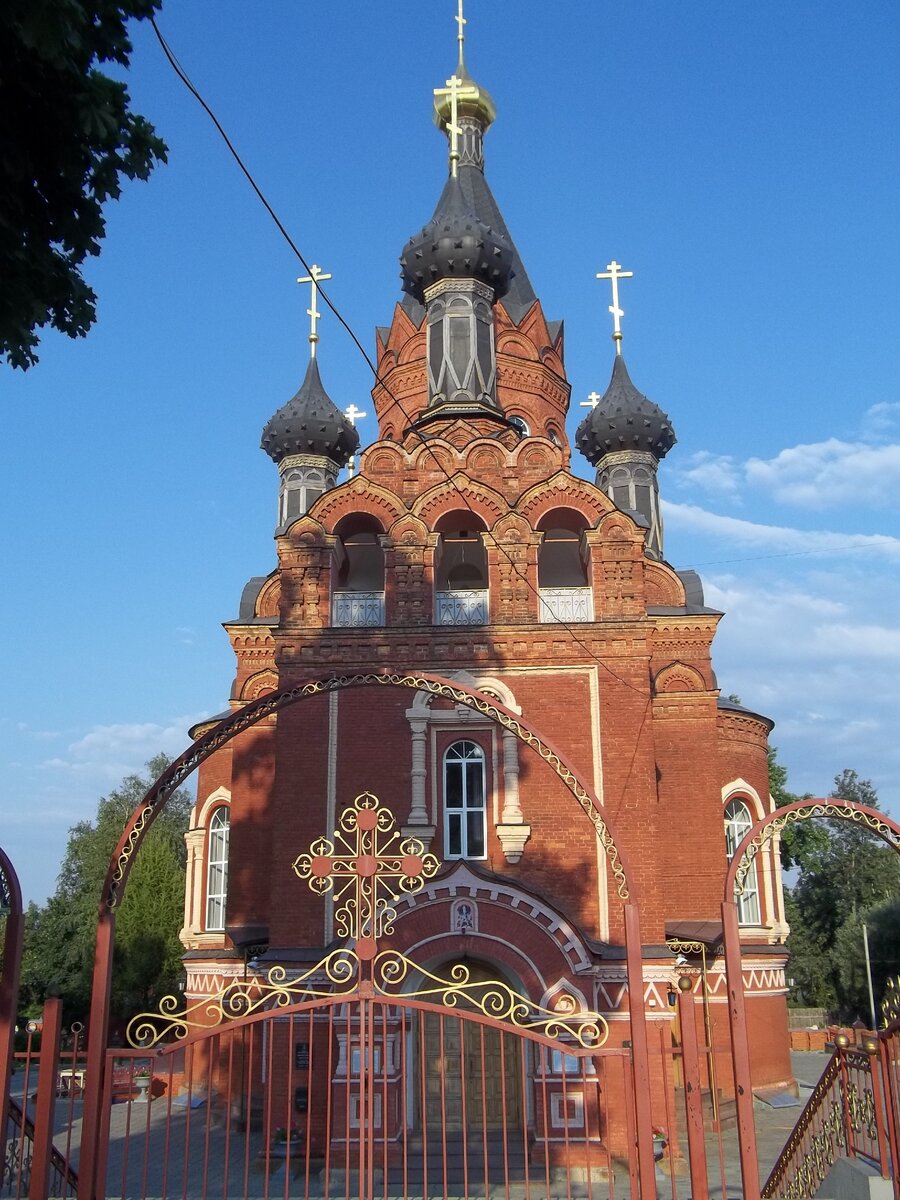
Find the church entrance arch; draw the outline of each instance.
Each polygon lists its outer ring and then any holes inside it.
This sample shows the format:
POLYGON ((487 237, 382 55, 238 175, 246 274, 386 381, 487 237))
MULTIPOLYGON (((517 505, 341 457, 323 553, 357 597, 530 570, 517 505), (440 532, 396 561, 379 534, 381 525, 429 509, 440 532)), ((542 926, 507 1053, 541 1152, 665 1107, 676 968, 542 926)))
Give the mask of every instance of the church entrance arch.
MULTIPOLYGON (((760 1195, 760 1183, 755 1132, 749 1041, 745 1004, 738 908, 738 902, 756 856, 764 846, 783 830, 793 824, 813 819, 833 819, 863 826, 881 839, 896 852, 900 854, 900 825, 879 810, 837 798, 807 798, 776 810, 753 825, 744 836, 733 855, 726 877, 722 905, 722 918, 727 994, 734 1070, 741 1171, 745 1195, 760 1195)), ((894 1113, 895 1137, 900 1135, 900 1109, 894 1113)))
MULTIPOLYGON (((519 1062, 520 1040, 500 1025, 483 1026, 443 1012, 422 1011, 421 1023, 419 1074, 421 1078, 422 1098, 417 1124, 419 1129, 437 1128, 443 1118, 448 1131, 522 1129, 524 1117, 523 1084, 532 1078, 533 1065, 523 1042, 523 1061, 519 1062)), ((484 1010, 498 977, 498 968, 480 960, 442 964, 440 974, 451 979, 467 970, 473 1000, 484 1010)))

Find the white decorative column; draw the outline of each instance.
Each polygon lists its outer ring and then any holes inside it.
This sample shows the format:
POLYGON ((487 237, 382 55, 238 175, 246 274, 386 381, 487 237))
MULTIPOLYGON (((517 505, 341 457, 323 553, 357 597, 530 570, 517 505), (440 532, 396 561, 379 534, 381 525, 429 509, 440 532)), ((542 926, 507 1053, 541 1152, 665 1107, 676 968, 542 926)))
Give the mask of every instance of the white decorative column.
POLYGON ((504 730, 502 744, 503 752, 504 801, 501 817, 501 822, 497 827, 497 832, 505 858, 510 863, 517 863, 521 858, 525 844, 530 836, 531 827, 524 822, 519 799, 519 779, 518 738, 509 730, 504 730))
POLYGON ((426 799, 427 755, 427 708, 425 717, 412 708, 406 715, 410 722, 411 732, 411 805, 407 823, 402 828, 403 835, 417 837, 429 847, 435 833, 435 826, 429 823, 426 799))

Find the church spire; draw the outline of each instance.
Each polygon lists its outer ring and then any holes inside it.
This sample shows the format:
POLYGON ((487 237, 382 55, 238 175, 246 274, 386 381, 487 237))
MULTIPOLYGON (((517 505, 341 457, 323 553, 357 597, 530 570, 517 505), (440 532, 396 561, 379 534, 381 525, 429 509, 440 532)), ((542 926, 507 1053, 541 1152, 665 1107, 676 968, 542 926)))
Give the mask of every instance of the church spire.
POLYGON ((663 559, 663 526, 658 493, 657 468, 676 440, 669 418, 658 406, 637 390, 630 378, 621 350, 622 334, 620 320, 624 313, 619 305, 618 280, 633 277, 633 272, 624 272, 614 259, 597 278, 611 280, 613 300, 609 310, 613 317, 616 354, 609 386, 601 398, 593 392, 586 403, 592 410, 577 427, 575 445, 597 469, 596 483, 619 508, 637 515, 648 528, 646 552, 655 559, 663 559))
POLYGON ((319 338, 317 300, 319 282, 332 278, 314 263, 309 274, 296 282, 311 284, 310 323, 310 359, 303 382, 294 397, 271 417, 263 431, 260 445, 279 467, 280 478, 278 526, 281 530, 306 512, 319 496, 336 485, 339 470, 346 466, 359 447, 359 436, 352 421, 339 410, 327 393, 321 379, 316 353, 319 338))

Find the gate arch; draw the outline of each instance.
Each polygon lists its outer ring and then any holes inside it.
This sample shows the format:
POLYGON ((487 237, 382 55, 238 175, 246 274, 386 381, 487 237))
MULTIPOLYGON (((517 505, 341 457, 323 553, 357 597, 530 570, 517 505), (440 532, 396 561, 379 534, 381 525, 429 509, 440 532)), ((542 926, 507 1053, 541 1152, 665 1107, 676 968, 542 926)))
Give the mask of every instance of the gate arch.
POLYGON ((838 798, 807 798, 778 809, 754 824, 737 847, 727 872, 721 905, 729 1018, 734 1066, 740 1157, 744 1195, 760 1195, 760 1184, 753 1112, 753 1098, 742 969, 740 936, 735 895, 740 894, 755 857, 770 840, 789 825, 814 818, 833 819, 863 825, 878 836, 896 852, 900 854, 900 826, 885 814, 873 808, 838 798))
POLYGON ((105 1048, 108 1034, 111 975, 115 935, 115 916, 136 854, 155 817, 171 795, 202 762, 237 735, 268 716, 312 696, 350 688, 374 686, 405 688, 448 699, 483 714, 507 729, 541 758, 565 785, 589 821, 605 853, 623 906, 628 991, 639 1002, 630 1006, 634 1090, 637 1097, 636 1130, 641 1177, 654 1178, 653 1139, 649 1100, 650 1078, 646 1022, 643 1004, 642 946, 633 872, 594 790, 555 747, 522 718, 491 697, 442 676, 428 673, 359 672, 354 674, 317 679, 258 698, 214 726, 183 753, 154 782, 129 818, 109 865, 100 903, 92 987, 79 1197, 89 1197, 97 1167, 105 1048))

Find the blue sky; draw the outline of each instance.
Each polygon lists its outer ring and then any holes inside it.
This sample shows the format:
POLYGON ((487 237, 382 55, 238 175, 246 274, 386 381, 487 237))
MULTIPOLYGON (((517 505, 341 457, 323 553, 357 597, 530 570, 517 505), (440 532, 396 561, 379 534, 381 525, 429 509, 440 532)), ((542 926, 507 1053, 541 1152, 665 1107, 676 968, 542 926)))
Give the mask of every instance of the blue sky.
MULTIPOLYGON (((498 103, 498 120, 486 139, 487 173, 548 318, 564 320, 574 431, 587 393, 605 388, 612 365, 607 286, 593 278, 615 256, 635 277, 622 285, 626 360, 635 383, 671 415, 679 440, 660 470, 669 561, 701 571, 709 603, 726 611, 714 648, 720 687, 777 720, 773 737, 793 790, 823 794, 844 766, 873 779, 886 808, 900 813, 900 627, 900 406, 897 44, 900 12, 891 0, 851 9, 833 2, 698 3, 468 0, 467 65, 498 103)), ((245 579, 272 569, 277 470, 257 446, 264 421, 296 391, 307 362, 307 291, 293 282, 302 271, 196 103, 169 69, 149 27, 136 28, 130 93, 170 145, 170 162, 108 209, 108 238, 87 273, 100 298, 98 324, 85 342, 47 333, 36 369, 0 374, 3 602, 10 621, 0 719, 0 837, 33 900, 52 890, 70 824, 94 813, 97 798, 158 750, 181 751, 189 724, 226 706, 233 661, 220 622, 234 616, 245 579)), ((384 5, 168 0, 158 22, 185 68, 220 118, 304 254, 333 273, 330 293, 367 347, 399 296, 397 257, 406 239, 429 218, 446 174, 446 144, 431 122, 431 94, 455 65, 455 0, 400 0, 384 5)), ((322 319, 319 365, 333 399, 372 413, 367 368, 333 318, 322 319)), ((360 423, 364 442, 376 433, 371 418, 360 423)))

